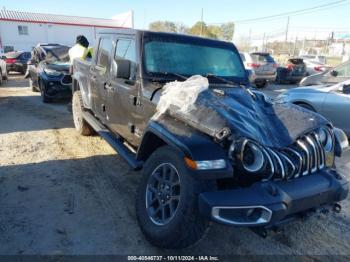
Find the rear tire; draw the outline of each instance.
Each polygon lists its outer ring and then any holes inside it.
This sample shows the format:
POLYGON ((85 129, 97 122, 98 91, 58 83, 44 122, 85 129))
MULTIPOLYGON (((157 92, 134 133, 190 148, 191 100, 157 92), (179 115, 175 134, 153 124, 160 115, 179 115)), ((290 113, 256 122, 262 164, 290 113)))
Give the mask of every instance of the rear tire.
POLYGON ((175 150, 169 146, 163 146, 155 151, 146 162, 142 172, 142 179, 137 193, 136 210, 139 225, 147 240, 152 244, 158 247, 173 249, 185 248, 194 244, 204 237, 210 226, 210 222, 200 214, 198 206, 198 197, 201 192, 211 191, 215 188, 215 184, 210 184, 201 180, 195 179, 185 164, 182 154, 175 150), (163 211, 168 218, 165 223, 159 222, 163 217, 163 211), (163 168, 168 168, 168 171, 163 171, 163 168), (173 178, 178 176, 178 180, 173 178), (174 192, 178 196, 173 196, 174 192))
POLYGON ((5 71, 5 75, 2 76, 2 80, 8 80, 8 75, 6 69, 5 71))
POLYGON ((72 104, 72 108, 74 124, 77 131, 80 135, 86 136, 90 136, 94 134, 95 132, 91 126, 84 120, 82 115, 84 110, 85 110, 83 104, 81 93, 80 91, 76 91, 73 95, 72 104))

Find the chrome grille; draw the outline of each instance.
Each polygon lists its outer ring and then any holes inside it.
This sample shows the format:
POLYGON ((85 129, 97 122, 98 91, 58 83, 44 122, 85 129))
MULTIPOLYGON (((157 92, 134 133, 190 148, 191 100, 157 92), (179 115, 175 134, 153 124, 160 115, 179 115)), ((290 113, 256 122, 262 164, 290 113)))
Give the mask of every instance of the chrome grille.
POLYGON ((318 136, 316 133, 311 133, 297 140, 294 144, 289 147, 279 150, 268 148, 263 151, 268 160, 269 169, 269 173, 265 175, 265 180, 269 180, 271 179, 275 180, 290 179, 312 174, 324 168, 325 164, 325 153, 318 136))

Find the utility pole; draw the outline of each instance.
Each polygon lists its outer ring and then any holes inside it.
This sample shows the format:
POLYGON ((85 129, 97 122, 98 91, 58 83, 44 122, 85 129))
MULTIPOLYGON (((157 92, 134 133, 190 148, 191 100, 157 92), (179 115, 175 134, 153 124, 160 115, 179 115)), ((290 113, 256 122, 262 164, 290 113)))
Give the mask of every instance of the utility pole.
POLYGON ((297 47, 298 36, 296 36, 294 44, 293 52, 293 56, 295 56, 296 47, 297 47))
POLYGON ((204 24, 203 17, 203 7, 201 10, 201 36, 203 36, 203 22, 204 24))
POLYGON ((290 17, 288 15, 287 20, 287 21, 285 33, 285 42, 287 42, 288 38, 289 24, 290 17))
POLYGON ((249 30, 249 46, 251 46, 251 35, 252 31, 251 33, 251 27, 249 30))
POLYGON ((263 40, 262 50, 265 51, 265 40, 266 34, 264 31, 263 40))
POLYGON ((288 46, 287 42, 288 40, 289 23, 289 19, 290 19, 288 15, 287 20, 287 21, 285 33, 285 48, 287 52, 288 46))

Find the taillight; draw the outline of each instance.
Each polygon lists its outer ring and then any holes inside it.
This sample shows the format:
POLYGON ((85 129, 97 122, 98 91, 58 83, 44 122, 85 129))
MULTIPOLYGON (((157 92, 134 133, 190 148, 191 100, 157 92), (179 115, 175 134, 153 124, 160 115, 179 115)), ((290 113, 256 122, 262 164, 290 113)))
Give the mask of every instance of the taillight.
POLYGON ((6 61, 6 63, 11 64, 16 63, 16 59, 14 58, 8 58, 4 61, 6 61))
POLYGON ((254 68, 255 69, 260 67, 260 64, 252 63, 248 63, 248 66, 254 68))
POLYGON ((293 70, 293 69, 295 65, 293 64, 287 64, 287 69, 289 70, 293 70))
POLYGON ((317 66, 313 68, 315 69, 314 70, 319 72, 323 72, 323 67, 321 66, 317 66))

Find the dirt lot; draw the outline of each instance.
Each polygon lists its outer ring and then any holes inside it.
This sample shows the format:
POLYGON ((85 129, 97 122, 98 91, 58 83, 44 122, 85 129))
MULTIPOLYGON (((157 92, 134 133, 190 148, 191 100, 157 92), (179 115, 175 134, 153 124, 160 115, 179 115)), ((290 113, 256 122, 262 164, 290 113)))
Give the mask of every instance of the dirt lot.
MULTIPOLYGON (((33 93, 27 88, 28 83, 19 76, 11 76, 10 80, 0 86, 0 254, 148 254, 152 255, 169 253, 149 245, 142 235, 137 224, 134 208, 134 200, 139 178, 139 173, 131 171, 125 162, 99 137, 80 137, 75 133, 70 113, 67 109, 67 103, 62 102, 50 104, 43 104, 38 93, 33 93)), ((350 255, 350 203, 347 199, 343 204, 343 212, 339 214, 332 213, 327 214, 320 213, 304 222, 298 221, 283 227, 282 233, 269 235, 267 239, 262 239, 251 231, 243 228, 230 228, 218 225, 214 225, 205 239, 193 247, 175 253, 188 254, 213 254, 217 255, 234 254, 303 254, 307 255, 336 254, 350 255)), ((337 162, 343 173, 348 174, 350 169, 350 155, 337 162)), ((268 90, 277 89, 271 85, 268 90)))

